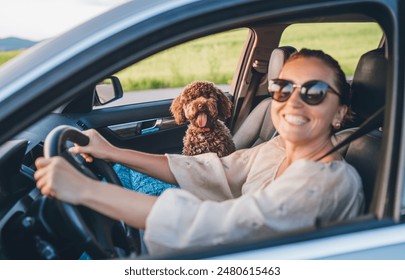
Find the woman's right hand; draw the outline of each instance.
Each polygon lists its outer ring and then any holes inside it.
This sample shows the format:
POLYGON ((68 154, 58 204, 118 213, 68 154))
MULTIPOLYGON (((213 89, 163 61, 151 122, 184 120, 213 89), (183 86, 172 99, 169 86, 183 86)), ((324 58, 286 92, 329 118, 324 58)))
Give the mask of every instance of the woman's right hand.
POLYGON ((33 176, 37 182, 37 188, 40 189, 42 194, 56 198, 76 205, 81 203, 84 194, 90 190, 89 186, 95 181, 81 173, 71 165, 63 158, 58 156, 48 158, 40 157, 36 159, 35 164, 37 169, 33 176))
POLYGON ((69 153, 70 152, 74 154, 79 154, 88 162, 92 162, 94 157, 105 160, 111 160, 111 156, 115 153, 114 152, 115 147, 112 145, 95 130, 91 128, 90 130, 82 131, 82 133, 89 137, 89 141, 88 145, 84 146, 80 146, 75 143, 75 146, 69 149, 69 153))

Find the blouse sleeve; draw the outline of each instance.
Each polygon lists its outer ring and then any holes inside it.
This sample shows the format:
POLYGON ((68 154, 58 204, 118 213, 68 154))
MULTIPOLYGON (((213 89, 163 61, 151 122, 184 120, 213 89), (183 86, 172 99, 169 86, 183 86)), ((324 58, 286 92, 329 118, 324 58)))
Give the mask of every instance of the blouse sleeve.
POLYGON ((244 183, 256 156, 262 145, 260 145, 254 148, 239 150, 225 157, 220 158, 214 153, 208 153, 195 156, 173 155, 166 154, 169 162, 169 166, 181 189, 187 190, 202 200, 209 200, 220 201, 241 196, 241 188, 244 183))
POLYGON ((323 163, 303 161, 298 161, 292 165, 276 180, 269 186, 261 190, 246 194, 238 198, 220 202, 200 199, 188 191, 177 189, 167 190, 157 201, 147 219, 145 235, 145 241, 151 254, 164 253, 186 248, 195 248, 216 245, 253 238, 268 237, 277 233, 300 228, 313 226, 316 220, 328 220, 346 218, 358 214, 362 205, 361 182, 357 173, 345 163, 329 166, 325 172, 323 163))

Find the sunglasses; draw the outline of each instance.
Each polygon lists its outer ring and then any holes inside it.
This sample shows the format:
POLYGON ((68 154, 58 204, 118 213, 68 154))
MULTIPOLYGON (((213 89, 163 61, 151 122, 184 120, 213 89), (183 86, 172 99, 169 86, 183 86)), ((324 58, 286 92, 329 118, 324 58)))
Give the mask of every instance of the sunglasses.
POLYGON ((301 85, 297 85, 290 81, 282 79, 274 79, 269 81, 268 90, 271 97, 275 100, 279 102, 286 102, 290 97, 296 88, 299 88, 299 96, 306 104, 311 105, 317 105, 321 103, 324 99, 326 97, 326 93, 329 92, 333 93, 341 97, 341 94, 339 93, 326 83, 322 81, 317 80, 309 81, 301 85))

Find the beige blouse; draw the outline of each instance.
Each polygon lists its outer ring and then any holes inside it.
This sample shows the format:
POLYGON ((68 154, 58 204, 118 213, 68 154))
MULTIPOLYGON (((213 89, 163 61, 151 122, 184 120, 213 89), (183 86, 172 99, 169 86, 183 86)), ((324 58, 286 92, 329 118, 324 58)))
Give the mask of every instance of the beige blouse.
POLYGON ((323 222, 336 221, 354 217, 362 211, 364 201, 361 180, 356 170, 345 161, 337 161, 326 163, 307 160, 298 160, 292 164, 275 180, 275 174, 286 154, 277 137, 272 140, 250 149, 239 150, 226 157, 218 158, 214 152, 191 157, 179 155, 167 155, 170 167, 181 189, 168 189, 159 197, 147 219, 144 239, 150 254, 164 253, 182 249, 204 247, 238 241, 266 237, 287 231, 314 226, 316 221, 323 222))

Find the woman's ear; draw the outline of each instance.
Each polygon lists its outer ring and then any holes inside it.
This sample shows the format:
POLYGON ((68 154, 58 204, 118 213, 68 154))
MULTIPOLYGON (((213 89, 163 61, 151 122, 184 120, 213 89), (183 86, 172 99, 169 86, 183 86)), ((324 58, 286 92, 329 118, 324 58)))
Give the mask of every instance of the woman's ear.
POLYGON ((336 113, 332 122, 332 126, 336 128, 340 128, 345 117, 348 111, 348 106, 346 105, 340 105, 337 110, 336 113), (338 127, 336 127, 337 125, 335 124, 339 124, 338 127))
POLYGON ((170 107, 170 110, 177 124, 182 124, 186 122, 186 118, 183 110, 183 106, 181 100, 181 95, 178 95, 173 101, 170 107))
POLYGON ((224 120, 228 119, 231 115, 231 109, 233 104, 232 103, 228 97, 226 96, 224 92, 223 92, 219 89, 217 89, 218 102, 217 105, 218 109, 218 113, 219 119, 224 120))

